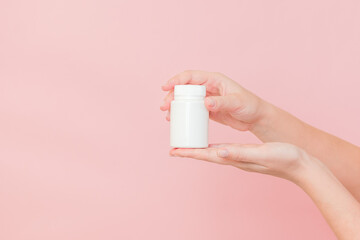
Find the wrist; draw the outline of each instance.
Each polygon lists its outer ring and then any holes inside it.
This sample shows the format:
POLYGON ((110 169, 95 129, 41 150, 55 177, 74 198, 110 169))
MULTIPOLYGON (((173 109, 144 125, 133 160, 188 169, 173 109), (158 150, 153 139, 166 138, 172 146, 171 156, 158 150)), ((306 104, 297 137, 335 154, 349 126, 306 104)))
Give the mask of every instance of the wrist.
POLYGON ((259 116, 257 120, 250 126, 249 131, 251 132, 261 140, 266 138, 266 136, 270 134, 270 131, 271 127, 276 120, 276 118, 279 113, 278 114, 278 109, 273 105, 261 99, 261 103, 259 107, 259 116))
POLYGON ((293 175, 293 177, 292 181, 301 188, 306 191, 309 187, 311 188, 315 181, 316 181, 325 176, 331 176, 332 174, 330 171, 321 161, 314 157, 306 153, 304 150, 300 149, 299 166, 297 170, 293 175))
POLYGON ((287 142, 299 146, 304 149, 307 149, 307 144, 312 140, 312 136, 311 129, 308 125, 287 112, 263 100, 259 108, 259 117, 257 121, 248 129, 263 142, 287 142))

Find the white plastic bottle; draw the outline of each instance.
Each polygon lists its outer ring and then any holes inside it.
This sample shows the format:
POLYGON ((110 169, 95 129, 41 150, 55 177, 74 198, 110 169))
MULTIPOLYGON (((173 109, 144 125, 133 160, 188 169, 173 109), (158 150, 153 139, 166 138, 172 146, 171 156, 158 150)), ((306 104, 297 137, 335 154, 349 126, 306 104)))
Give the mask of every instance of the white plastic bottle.
POLYGON ((174 99, 171 103, 170 124, 170 145, 175 148, 204 148, 208 147, 208 131, 209 113, 204 104, 204 98, 206 95, 206 87, 202 85, 176 85, 174 89, 174 99))

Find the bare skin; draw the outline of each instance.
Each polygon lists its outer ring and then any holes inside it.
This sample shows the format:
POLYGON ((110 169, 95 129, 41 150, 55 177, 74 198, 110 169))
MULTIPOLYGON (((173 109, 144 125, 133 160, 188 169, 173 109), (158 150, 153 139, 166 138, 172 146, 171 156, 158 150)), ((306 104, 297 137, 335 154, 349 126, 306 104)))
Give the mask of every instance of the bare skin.
MULTIPOLYGON (((336 234, 341 239, 360 239, 360 177, 360 148, 336 137, 313 127, 305 123, 288 113, 263 100, 223 74, 214 72, 194 71, 188 70, 173 77, 161 88, 169 93, 165 98, 161 110, 170 112, 170 103, 173 98, 173 91, 174 85, 183 84, 198 84, 207 86, 207 96, 205 100, 205 105, 209 111, 211 119, 241 131, 250 131, 263 141, 264 145, 246 145, 230 144, 212 145, 206 149, 171 149, 170 154, 174 156, 187 157, 236 166, 244 170, 257 172, 281 177, 293 182, 299 186, 313 199, 336 234)), ((169 120, 169 114, 165 117, 169 120)))

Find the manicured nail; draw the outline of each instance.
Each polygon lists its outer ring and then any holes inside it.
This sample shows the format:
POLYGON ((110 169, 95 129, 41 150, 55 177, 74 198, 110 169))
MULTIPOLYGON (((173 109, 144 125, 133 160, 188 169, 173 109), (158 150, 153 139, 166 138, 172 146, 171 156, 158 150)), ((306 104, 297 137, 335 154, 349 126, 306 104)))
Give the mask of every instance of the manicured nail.
POLYGON ((214 107, 215 105, 215 101, 216 100, 209 98, 206 99, 207 105, 209 105, 210 107, 214 107))
POLYGON ((223 149, 219 151, 218 152, 218 156, 221 157, 225 157, 229 156, 229 154, 228 150, 224 149, 223 149))

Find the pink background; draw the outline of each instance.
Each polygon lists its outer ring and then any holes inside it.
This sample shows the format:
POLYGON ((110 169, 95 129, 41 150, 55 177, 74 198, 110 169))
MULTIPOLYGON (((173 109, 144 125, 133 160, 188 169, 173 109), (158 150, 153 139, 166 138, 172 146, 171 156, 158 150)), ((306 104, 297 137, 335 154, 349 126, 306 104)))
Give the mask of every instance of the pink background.
MULTIPOLYGON (((360 144, 360 111, 359 107, 360 69, 360 1, 310 0, 303 1, 231 0, 216 1, 200 0, 156 0, 152 1, 86 0, 0 0, 0 240, 85 239, 296 239, 336 239, 310 199, 296 186, 281 179, 199 161, 169 157, 169 125, 159 107, 165 94, 159 88, 171 76, 188 68, 222 72, 265 99, 287 110, 315 126, 337 135, 356 144, 360 144)), ((258 143, 250 133, 241 133, 212 122, 210 128, 211 142, 258 143)))

